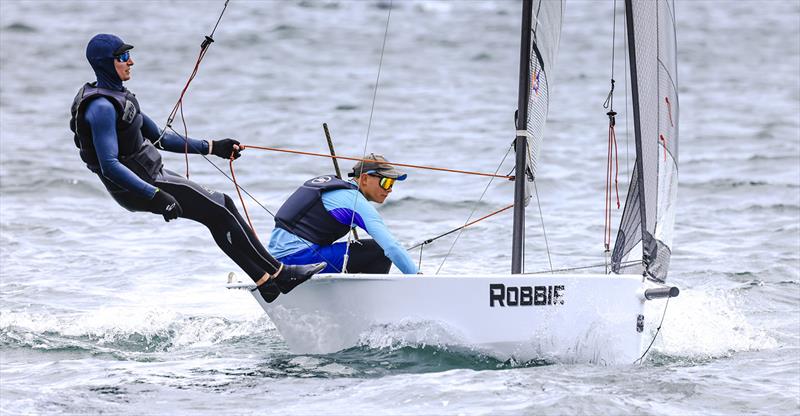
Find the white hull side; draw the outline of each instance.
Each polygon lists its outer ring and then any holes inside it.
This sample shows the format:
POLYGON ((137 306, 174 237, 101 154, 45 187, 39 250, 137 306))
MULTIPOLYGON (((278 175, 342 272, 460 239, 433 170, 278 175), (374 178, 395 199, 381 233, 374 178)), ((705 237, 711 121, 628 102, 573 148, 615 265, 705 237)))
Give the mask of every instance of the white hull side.
MULTIPOLYGON (((293 352, 307 354, 331 353, 359 345, 375 329, 419 323, 432 323, 447 331, 446 343, 474 349, 502 360, 511 358, 521 361, 537 359, 561 362, 588 362, 606 364, 632 364, 642 353, 642 333, 637 331, 637 317, 643 313, 642 278, 636 275, 534 275, 434 276, 373 275, 349 275, 336 274, 317 276, 270 304, 263 301, 258 292, 251 292, 270 317, 293 352), (538 293, 532 300, 523 295, 515 300, 526 305, 508 306, 509 296, 513 305, 515 290, 507 287, 532 287, 516 291, 538 293), (504 307, 498 300, 501 291, 495 286, 494 306, 490 306, 490 287, 493 283, 506 285, 504 307), (548 303, 548 293, 560 292, 562 297, 550 295, 551 304, 535 305, 533 301, 548 303), (564 286, 561 290, 546 288, 564 286)), ((253 287, 252 284, 233 284, 228 287, 253 287)))

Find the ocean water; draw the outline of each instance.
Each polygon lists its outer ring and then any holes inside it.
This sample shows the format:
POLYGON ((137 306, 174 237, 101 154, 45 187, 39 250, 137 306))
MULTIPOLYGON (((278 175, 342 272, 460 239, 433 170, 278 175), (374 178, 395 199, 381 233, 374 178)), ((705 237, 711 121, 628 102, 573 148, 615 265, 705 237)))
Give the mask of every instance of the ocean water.
MULTIPOLYGON (((670 281, 683 290, 671 303, 649 358, 640 366, 607 367, 594 365, 503 361, 476 353, 467 345, 442 345, 423 336, 426 328, 370 333, 358 347, 328 355, 293 355, 263 312, 246 292, 225 290, 225 276, 237 267, 218 250, 203 227, 183 220, 166 224, 157 215, 131 214, 117 206, 79 159, 68 128, 69 106, 77 88, 94 76, 84 58, 85 44, 94 33, 112 32, 135 45, 133 79, 128 83, 150 117, 163 125, 224 2, 220 1, 0 1, 0 414, 797 414, 800 410, 800 4, 796 1, 677 1, 680 104, 680 187, 670 281)), ((384 1, 231 1, 183 106, 190 136, 198 138, 235 137, 244 143, 326 153, 321 123, 328 122, 339 155, 359 155, 364 150, 390 2, 384 1)), ((520 4, 516 1, 414 1, 393 2, 367 148, 394 161, 493 172, 514 139, 520 4)), ((612 2, 574 1, 567 5, 547 136, 538 173, 538 189, 554 268, 601 263, 607 119, 602 104, 609 89, 613 17, 612 2)), ((487 179, 414 170, 380 209, 397 238, 408 246, 464 223, 472 210, 484 214, 512 202, 510 185, 497 180, 477 205, 487 179)), ((236 164, 239 182, 272 212, 306 178, 331 171, 330 160, 250 150, 236 164)), ((443 267, 442 272, 507 271, 510 264, 511 214, 500 214, 463 232, 443 267)), ((537 210, 528 210, 527 272, 549 268, 537 210)), ((191 158, 190 177, 205 185, 235 195, 232 184, 202 157, 191 158)), ((630 176, 632 139, 623 116, 619 118, 620 178, 630 176)), ((452 237, 426 247, 421 269, 433 274, 450 248, 452 237)), ((256 231, 265 236, 272 228, 272 216, 247 200, 256 231)), ((617 103, 624 102, 624 59, 617 49, 617 103)), ((165 155, 167 167, 183 171, 183 155, 165 155)), ((621 47, 622 15, 617 14, 617 47, 621 47)))

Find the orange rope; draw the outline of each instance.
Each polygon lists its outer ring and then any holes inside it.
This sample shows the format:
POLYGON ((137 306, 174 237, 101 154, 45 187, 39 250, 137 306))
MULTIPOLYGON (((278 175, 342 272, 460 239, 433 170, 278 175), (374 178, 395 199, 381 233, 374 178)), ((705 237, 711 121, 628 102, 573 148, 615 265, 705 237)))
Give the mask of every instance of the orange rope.
MULTIPOLYGON (((251 145, 238 145, 240 152, 247 148, 312 156, 355 161, 374 161, 371 159, 366 159, 302 151, 251 145)), ((502 175, 437 167, 389 162, 381 162, 389 165, 413 168, 473 175, 490 177, 494 177, 513 180, 515 176, 502 175)), ((235 176, 233 165, 234 158, 230 157, 229 164, 232 179, 247 219, 249 225, 253 232, 257 236, 255 229, 252 224, 248 211, 235 176)), ((490 217, 513 207, 512 204, 466 224, 452 231, 456 231, 465 228, 490 217)))
POLYGON ((188 130, 184 115, 182 106, 184 97, 191 83, 197 74, 201 63, 207 51, 209 46, 213 39, 209 42, 210 37, 206 37, 206 39, 201 46, 201 50, 195 64, 192 72, 182 90, 180 95, 167 120, 167 128, 170 128, 175 117, 180 111, 181 120, 184 128, 185 154, 186 178, 189 178, 188 142, 188 130))
POLYGON ((237 182, 236 179, 233 166, 234 158, 232 153, 229 161, 229 165, 231 173, 231 177, 232 179, 244 211, 249 225, 251 229, 258 240, 258 237, 254 227, 253 226, 244 200, 240 191, 240 187, 237 182))
POLYGON ((468 223, 461 227, 461 228, 465 228, 474 224, 478 222, 486 219, 490 217, 514 207, 514 204, 510 204, 510 205, 495 211, 484 216, 480 218, 468 223))
MULTIPOLYGON (((392 162, 382 162, 380 163, 396 166, 420 169, 448 172, 499 178, 513 180, 515 176, 502 175, 479 172, 453 169, 436 167, 392 162)), ((341 159, 353 161, 373 161, 375 160, 343 156, 293 150, 250 145, 240 145, 240 149, 249 148, 270 151, 280 152, 304 155, 337 159, 341 159)))
POLYGON ((610 250, 611 236, 611 218, 612 194, 612 187, 614 187, 616 192, 616 206, 619 210, 620 206, 618 180, 619 162, 615 129, 615 120, 613 111, 609 113, 608 145, 607 162, 607 171, 605 191, 604 240, 604 245, 606 250, 610 250))
POLYGON ((466 228, 476 223, 489 218, 495 215, 514 207, 514 203, 507 206, 492 212, 482 217, 463 225, 446 232, 437 236, 424 241, 407 249, 410 250, 429 244, 438 239, 446 236, 455 232, 466 228))

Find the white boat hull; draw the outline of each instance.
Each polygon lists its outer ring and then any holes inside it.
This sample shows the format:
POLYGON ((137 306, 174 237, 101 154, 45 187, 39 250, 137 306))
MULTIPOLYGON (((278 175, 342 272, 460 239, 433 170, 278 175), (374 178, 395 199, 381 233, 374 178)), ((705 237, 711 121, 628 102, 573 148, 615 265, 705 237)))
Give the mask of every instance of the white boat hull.
POLYGON ((513 359, 520 361, 539 360, 562 362, 586 362, 606 364, 631 364, 643 354, 642 317, 644 305, 642 277, 637 275, 506 275, 458 276, 350 275, 334 274, 317 276, 269 304, 265 303, 252 284, 228 284, 229 288, 250 289, 256 299, 269 316, 293 352, 304 354, 327 354, 360 345, 376 330, 420 324, 432 324, 447 333, 444 343, 469 348, 502 360, 513 359))

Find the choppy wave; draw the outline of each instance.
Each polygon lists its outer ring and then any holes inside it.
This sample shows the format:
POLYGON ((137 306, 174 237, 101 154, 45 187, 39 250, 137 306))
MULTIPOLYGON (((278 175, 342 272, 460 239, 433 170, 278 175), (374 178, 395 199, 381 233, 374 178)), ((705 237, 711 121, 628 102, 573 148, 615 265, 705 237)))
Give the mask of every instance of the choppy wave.
POLYGON ((720 178, 701 182, 695 182, 690 180, 682 182, 681 186, 687 188, 710 189, 714 189, 719 190, 731 188, 762 188, 766 187, 785 188, 788 190, 795 190, 800 188, 800 184, 793 182, 794 183, 779 182, 760 180, 743 180, 740 178, 720 178))
POLYGON ((157 309, 143 310, 135 308, 106 308, 87 313, 73 314, 37 313, 6 311, 0 312, 0 342, 4 347, 17 348, 30 348, 40 350, 59 350, 76 349, 85 351, 154 353, 208 347, 212 345, 229 342, 259 334, 274 332, 274 328, 265 317, 254 321, 235 322, 219 317, 201 317, 185 316, 174 311, 157 309))
POLYGON ((16 22, 5 26, 3 29, 11 32, 26 33, 34 33, 38 31, 35 27, 24 23, 16 22))
MULTIPOLYGON (((210 348, 251 349, 281 341, 275 329, 266 317, 245 321, 233 321, 219 317, 194 317, 163 309, 107 308, 87 313, 35 313, 5 310, 0 313, 0 345, 4 349, 29 349, 51 353, 70 352, 107 355, 116 359, 140 361, 160 361, 171 355, 210 348)), ((417 373, 445 371, 460 368, 479 370, 504 369, 548 364, 543 361, 520 362, 513 360, 501 361, 468 346, 459 345, 457 339, 440 325, 426 322, 410 322, 402 325, 377 327, 371 332, 363 335, 361 345, 347 350, 325 355, 296 355, 279 351, 264 355, 264 361, 255 368, 218 370, 228 375, 245 373, 251 376, 276 377, 375 377, 397 373, 417 373)))

